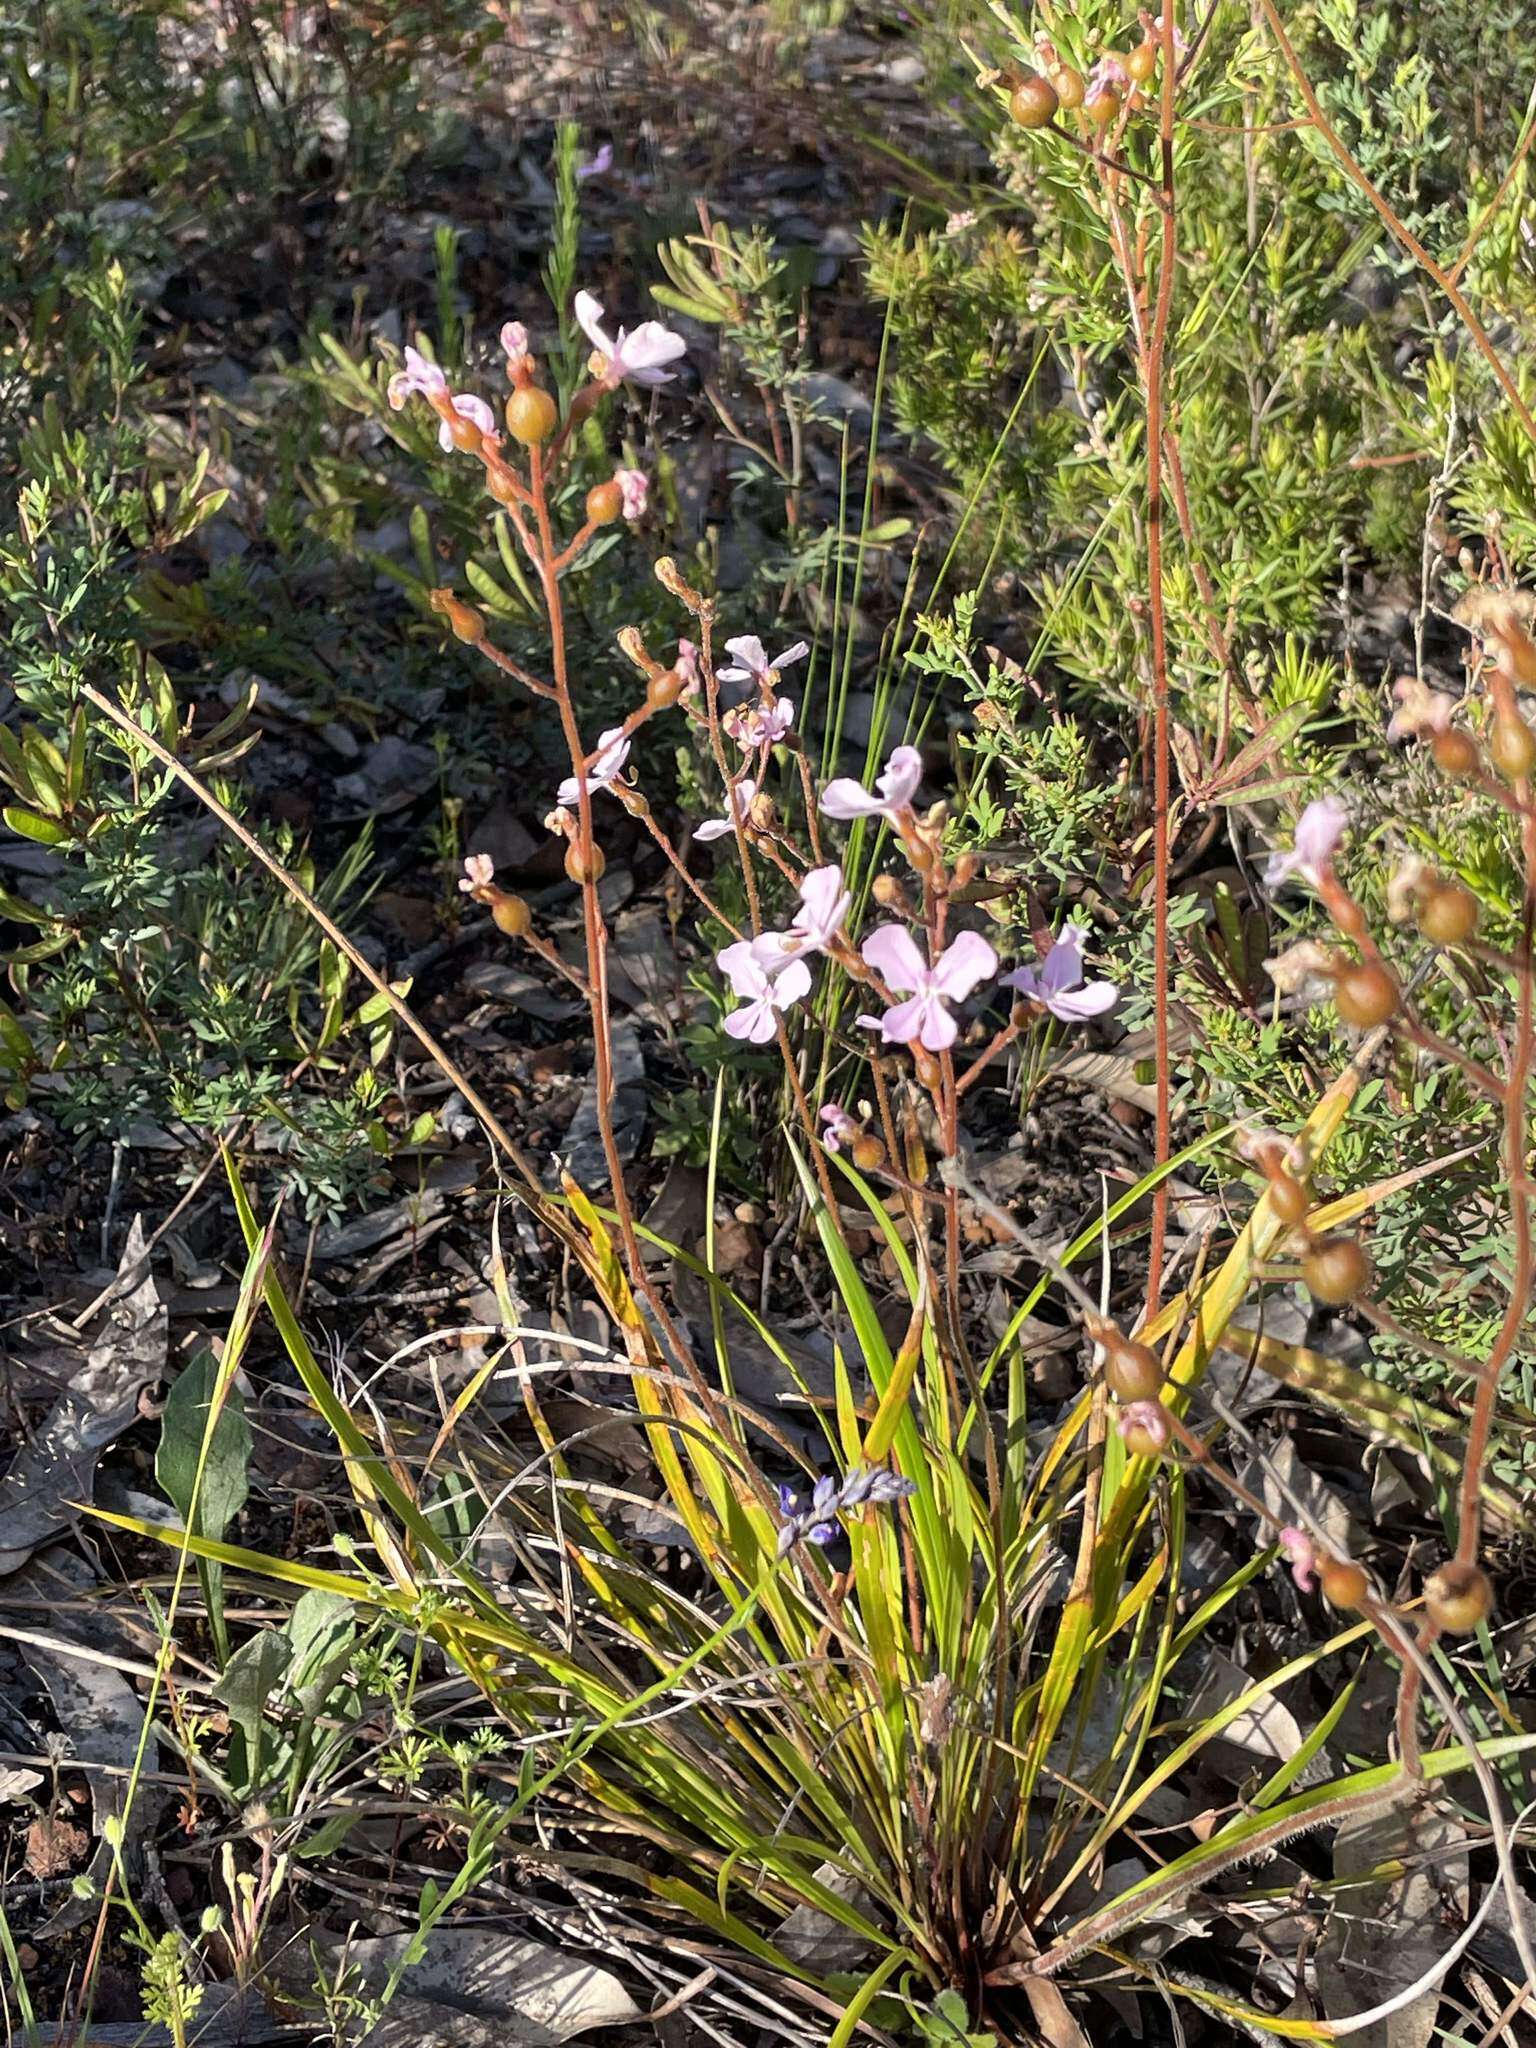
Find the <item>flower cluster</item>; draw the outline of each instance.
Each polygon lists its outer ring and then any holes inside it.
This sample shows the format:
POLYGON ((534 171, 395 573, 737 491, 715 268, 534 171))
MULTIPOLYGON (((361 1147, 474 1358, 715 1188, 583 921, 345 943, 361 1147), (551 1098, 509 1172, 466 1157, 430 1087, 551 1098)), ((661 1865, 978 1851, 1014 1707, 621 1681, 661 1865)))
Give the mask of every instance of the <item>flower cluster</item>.
POLYGON ((916 1493, 915 1481, 889 1471, 853 1465, 840 1483, 828 1475, 817 1480, 808 1498, 802 1500, 789 1485, 781 1486, 779 1493, 780 1512, 785 1518, 777 1535, 777 1556, 784 1558, 803 1540, 824 1547, 833 1541, 837 1533, 836 1517, 860 1508, 888 1506, 916 1493))

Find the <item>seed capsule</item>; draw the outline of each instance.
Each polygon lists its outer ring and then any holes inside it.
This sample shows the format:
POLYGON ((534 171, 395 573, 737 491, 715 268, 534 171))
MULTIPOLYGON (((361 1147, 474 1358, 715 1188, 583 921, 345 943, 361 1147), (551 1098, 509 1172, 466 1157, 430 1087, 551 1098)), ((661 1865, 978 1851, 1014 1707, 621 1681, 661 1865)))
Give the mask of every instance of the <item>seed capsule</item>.
POLYGON ((1425 1606, 1431 1618, 1439 1628, 1455 1633, 1471 1633, 1490 1614, 1493 1604, 1492 1586, 1487 1574, 1478 1566, 1451 1560, 1437 1568, 1425 1583, 1425 1606))
POLYGON ((1511 617, 1497 628, 1502 662, 1518 683, 1527 688, 1536 687, 1536 644, 1524 627, 1511 617))
POLYGON ((1060 103, 1057 91, 1048 80, 1037 73, 1030 72, 1011 92, 1009 103, 1010 116, 1017 125, 1027 129, 1036 129, 1046 126, 1055 117, 1060 103))
POLYGON ((1163 1385, 1164 1377, 1160 1361, 1148 1345, 1124 1337, 1118 1332, 1112 1332, 1104 1338, 1105 1357, 1103 1371, 1106 1383, 1116 1399, 1124 1403, 1157 1400, 1163 1385))
POLYGON ((1418 909, 1418 924, 1425 937, 1440 945, 1462 945, 1476 933, 1481 908, 1474 894, 1461 883, 1452 881, 1435 881, 1427 885, 1418 909))
POLYGON ((1536 764, 1536 736, 1524 720, 1512 712, 1496 713, 1489 741, 1489 757, 1500 776, 1512 783, 1527 778, 1536 764))
POLYGON ((487 633, 485 621, 476 609, 449 595, 443 595, 437 607, 446 618, 451 630, 460 641, 470 645, 478 645, 485 640, 487 633))
POLYGON ((462 452, 479 452, 482 443, 483 430, 473 421, 455 410, 450 418, 445 421, 453 447, 462 452))
POLYGON ((1108 127, 1120 114, 1122 103, 1120 95, 1109 86, 1101 85, 1089 92, 1084 100, 1082 110, 1084 115, 1091 124, 1098 127, 1108 127))
POLYGON ((506 935, 514 937, 525 937, 530 930, 532 922, 530 909, 525 900, 516 895, 502 893, 494 899, 491 906, 492 918, 498 929, 506 935))
POLYGON ((1343 1234, 1333 1234, 1317 1239, 1302 1260, 1302 1278, 1315 1299, 1332 1306, 1344 1306, 1368 1289, 1373 1279, 1373 1270, 1369 1257, 1357 1239, 1343 1234))
POLYGON ((1134 1456, 1155 1459, 1162 1455, 1166 1446, 1166 1436, 1161 1436, 1139 1423, 1133 1422, 1122 1427, 1119 1432, 1128 1452, 1134 1456))
POLYGON ((1071 65, 1063 63, 1053 68, 1050 73, 1050 80, 1057 94, 1060 106, 1073 111, 1082 106, 1086 91, 1086 82, 1081 72, 1071 65))
POLYGON ((594 844, 586 853, 574 840, 568 846, 565 858, 565 871, 570 880, 579 884, 599 881, 606 870, 606 860, 602 849, 594 844))
POLYGON ((623 491, 616 478, 593 487, 587 492, 585 501, 587 521, 596 525, 611 524, 620 517, 623 507, 623 491))
POLYGON ((1435 735, 1431 743, 1431 753, 1437 765, 1446 774, 1459 779, 1469 778, 1477 773, 1480 763, 1480 754, 1476 743, 1467 732, 1457 729, 1448 729, 1435 735))
POLYGON ((1288 1227, 1299 1225, 1306 1217, 1310 1205, 1306 1188, 1288 1172, 1280 1171, 1268 1183, 1268 1194, 1271 1212, 1277 1220, 1288 1227))
POLYGON ((1368 1593, 1369 1587, 1366 1575, 1358 1565, 1348 1561, 1329 1557, 1319 1565, 1319 1579, 1323 1593, 1332 1606, 1345 1609, 1355 1609, 1361 1605, 1368 1593))
POLYGON ((506 401, 505 414, 508 430, 516 440, 524 445, 533 445, 543 442, 554 431, 558 417, 555 401, 549 393, 536 386, 528 385, 513 392, 506 401))
POLYGON ((1401 995, 1396 979, 1387 968, 1375 962, 1365 962, 1348 966, 1338 973, 1334 986, 1334 1002, 1341 1021, 1358 1028, 1371 1029, 1386 1022, 1396 1013, 1401 995))
POLYGON ((649 678, 647 685, 646 700, 652 711, 669 708, 680 700, 688 686, 685 678, 675 668, 658 671, 649 678))
POLYGON ((867 1133, 859 1136, 851 1146, 851 1160, 860 1171, 872 1172, 885 1163, 885 1148, 879 1140, 867 1133))
POLYGON ((1156 68, 1158 52, 1157 47, 1153 42, 1147 40, 1135 46, 1121 58, 1121 64, 1130 79, 1138 85, 1145 85, 1152 77, 1156 68))

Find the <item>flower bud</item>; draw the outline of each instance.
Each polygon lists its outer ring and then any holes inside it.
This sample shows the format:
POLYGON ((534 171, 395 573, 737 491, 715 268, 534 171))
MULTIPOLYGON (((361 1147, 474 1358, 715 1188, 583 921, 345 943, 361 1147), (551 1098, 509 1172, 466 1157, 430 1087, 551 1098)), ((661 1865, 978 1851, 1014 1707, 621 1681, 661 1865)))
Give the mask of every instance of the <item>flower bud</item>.
POLYGON ((1366 1291, 1371 1286, 1373 1271, 1369 1256, 1356 1238, 1343 1234, 1330 1234, 1315 1241, 1302 1261, 1302 1278, 1315 1299, 1331 1306, 1344 1306, 1366 1291))
POLYGON ((498 929, 506 935, 517 938, 525 937, 531 929, 532 922, 530 909, 525 900, 513 894, 499 892, 491 901, 491 915, 498 929))
POLYGON ((1440 1566, 1425 1583, 1425 1606, 1430 1617, 1439 1628, 1455 1633, 1471 1633, 1491 1612, 1493 1604, 1492 1586, 1486 1573, 1477 1565, 1451 1560, 1440 1566))
POLYGON ((1303 1184, 1282 1169, 1270 1178, 1268 1189, 1270 1210, 1277 1220, 1289 1228, 1293 1228, 1303 1222, 1309 1210, 1309 1197, 1303 1184))
POLYGON ((487 465, 486 476, 486 490, 502 506, 514 506, 519 502, 517 480, 509 469, 499 461, 487 465))
POLYGON ((1104 1353, 1103 1374, 1107 1385, 1117 1400, 1126 1404, 1153 1403, 1158 1400, 1164 1381, 1162 1366, 1154 1351, 1146 1344, 1127 1338, 1112 1325, 1105 1329, 1099 1340, 1104 1353))
POLYGON ((872 888, 873 899, 883 907, 905 914, 910 914, 910 906, 900 881, 896 876, 883 873, 875 878, 872 888))
POLYGON ((711 609, 703 595, 684 580, 672 557, 661 557, 654 563, 654 573, 658 581, 692 613, 699 618, 711 609))
POLYGON ((938 1058, 920 1046, 914 1046, 913 1053, 916 1076, 921 1085, 931 1092, 937 1091, 942 1082, 942 1071, 938 1058))
POLYGON ((1034 129, 1046 126, 1054 119, 1059 105, 1058 94, 1048 80, 1031 71, 1013 88, 1009 101, 1010 116, 1017 125, 1027 129, 1034 129))
POLYGON ((517 441, 528 446, 540 444, 554 432, 558 418, 555 400, 546 390, 530 384, 514 390, 506 401, 505 414, 508 430, 517 441))
POLYGON ((623 491, 616 478, 590 488, 586 495, 585 506, 587 520, 592 524, 600 526, 614 523, 621 516, 623 508, 623 491))

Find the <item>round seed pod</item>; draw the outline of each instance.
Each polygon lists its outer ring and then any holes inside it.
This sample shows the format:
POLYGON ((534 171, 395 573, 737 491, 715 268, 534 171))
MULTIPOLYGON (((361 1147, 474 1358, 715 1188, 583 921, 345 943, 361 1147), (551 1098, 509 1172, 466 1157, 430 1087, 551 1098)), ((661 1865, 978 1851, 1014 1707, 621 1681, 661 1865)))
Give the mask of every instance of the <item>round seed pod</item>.
POLYGON ((491 907, 493 921, 499 930, 506 935, 519 938, 526 936, 531 929, 532 919, 529 907, 525 900, 515 894, 502 894, 493 900, 491 907))
POLYGON ((555 400, 548 392, 536 386, 528 385, 515 390, 506 401, 505 414, 508 430, 516 440, 524 445, 536 445, 546 440, 556 427, 558 416, 555 400))
POLYGON ((1450 1560, 1438 1567, 1425 1583, 1425 1605, 1430 1617, 1439 1628, 1454 1633, 1471 1633, 1490 1614, 1493 1604, 1492 1586, 1487 1574, 1476 1565, 1450 1560))
POLYGON ((1114 1331, 1106 1335, 1103 1341, 1105 1352, 1103 1371, 1106 1383, 1116 1399, 1124 1403, 1158 1400, 1165 1378, 1160 1362, 1150 1347, 1114 1331))
POLYGON ((1527 778, 1536 766, 1536 733, 1517 715, 1511 712, 1496 713, 1488 747, 1490 760, 1500 776, 1511 783, 1527 778))
POLYGON ((623 507, 623 491, 616 478, 590 488, 586 495, 585 505, 587 521, 596 525, 605 525, 613 523, 620 517, 623 507))
POLYGON ((1131 1423, 1119 1431, 1128 1452, 1134 1456, 1156 1459, 1162 1456, 1166 1448, 1166 1439, 1158 1436, 1139 1423, 1131 1423))
POLYGON ((1302 1183, 1289 1173, 1282 1170, 1274 1175, 1268 1183, 1268 1195, 1271 1212, 1277 1220, 1288 1227, 1295 1227, 1305 1219, 1310 1205, 1308 1193, 1302 1183))
POLYGON ((462 452, 479 452, 482 443, 483 431, 474 421, 455 411, 450 418, 445 420, 453 447, 462 452))
POLYGON ((1480 915, 1480 905, 1471 891, 1459 882, 1435 880, 1427 885, 1418 907, 1418 925, 1425 937, 1440 945, 1462 945, 1476 933, 1480 915))
POLYGON ((1302 1277, 1311 1294, 1318 1300, 1330 1306, 1344 1306, 1367 1290, 1372 1283, 1373 1271, 1369 1256, 1356 1238, 1340 1233, 1317 1238, 1302 1261, 1302 1277))
POLYGON ((487 633, 485 621, 476 609, 451 596, 443 598, 440 608, 455 636, 467 645, 478 645, 485 640, 487 633))
POLYGON ((647 684, 646 700, 651 709, 658 710, 669 708, 680 700, 687 687, 687 680, 674 668, 659 671, 650 677, 647 684))
POLYGON ((1438 767, 1446 774, 1458 779, 1466 779, 1476 774, 1480 764, 1479 748, 1472 736, 1463 730, 1452 728, 1436 734, 1431 742, 1431 753, 1438 767))
POLYGON ((1150 40, 1146 40, 1134 47, 1121 58, 1122 67, 1134 84, 1144 85, 1151 79, 1156 69, 1158 53, 1157 45, 1150 40))
POLYGON ((565 870, 569 879, 579 884, 599 881, 606 870, 606 859, 601 847, 594 844, 587 853, 573 840, 568 846, 565 858, 565 870))
POLYGON ((1318 1573, 1322 1592, 1332 1606, 1344 1609, 1357 1609, 1368 1594, 1369 1584, 1366 1575, 1360 1566, 1352 1562, 1329 1557, 1321 1562, 1318 1573))
POLYGON ((885 1147, 878 1139, 866 1133, 855 1139, 850 1149, 852 1162, 861 1171, 870 1173, 885 1164, 885 1147))
POLYGON ((1399 1007, 1400 992, 1396 979, 1387 968, 1376 962, 1361 962, 1341 969, 1334 983, 1334 1002, 1341 1021, 1358 1028, 1369 1029, 1389 1021, 1399 1007))
POLYGON ((498 463, 488 466, 486 474, 486 490, 497 502, 505 506, 515 505, 518 501, 517 485, 511 471, 498 463))
POLYGON ((1031 72, 1025 75, 1010 93, 1009 112, 1014 123, 1025 129, 1037 129, 1047 125, 1054 119, 1060 103, 1057 91, 1048 80, 1039 74, 1031 72))
POLYGON ((1122 101, 1120 94, 1108 85, 1100 85, 1088 92, 1084 100, 1082 110, 1085 117, 1094 127, 1107 127, 1115 121, 1121 111, 1122 101))
POLYGON ((1053 68, 1050 74, 1050 80, 1057 94, 1060 106, 1069 110, 1074 110, 1082 106, 1086 92, 1086 82, 1081 72, 1071 65, 1063 63, 1053 68))

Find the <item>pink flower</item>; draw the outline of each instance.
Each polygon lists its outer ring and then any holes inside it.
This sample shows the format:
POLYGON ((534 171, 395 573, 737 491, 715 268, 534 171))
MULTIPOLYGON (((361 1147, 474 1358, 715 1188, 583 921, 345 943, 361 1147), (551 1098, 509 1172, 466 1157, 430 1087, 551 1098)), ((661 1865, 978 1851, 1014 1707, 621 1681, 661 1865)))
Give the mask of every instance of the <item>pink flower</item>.
POLYGON ((821 1106, 818 1113, 820 1122, 828 1127, 822 1134, 822 1142, 827 1151, 837 1153, 859 1135, 859 1126, 837 1103, 829 1103, 821 1106))
POLYGON ((1263 879, 1268 886, 1275 887, 1295 872, 1316 886, 1329 867, 1348 819, 1346 808, 1334 798, 1328 797, 1309 803, 1296 824, 1292 852, 1271 854, 1263 879))
MULTIPOLYGON (((623 768, 629 756, 631 744, 621 727, 608 729, 600 735, 598 747, 583 778, 589 794, 611 785, 623 768)), ((560 807, 572 807, 578 805, 581 785, 575 776, 570 776, 560 784, 556 800, 560 807)))
POLYGON ((697 646, 690 640, 681 637, 677 644, 677 651, 673 666, 677 673, 683 677, 685 682, 685 696, 697 691, 700 680, 697 646))
POLYGON ((725 650, 735 657, 735 664, 717 670, 717 679, 726 682, 755 682, 762 686, 770 685, 784 667, 804 659, 809 653, 809 646, 802 641, 796 643, 769 662, 760 638, 748 635, 725 641, 725 650))
POLYGON ((631 334, 621 327, 616 340, 610 340, 601 324, 604 309, 591 293, 582 290, 575 295, 574 306, 577 321, 603 361, 602 382, 610 388, 627 379, 639 385, 652 386, 673 381, 673 373, 660 367, 685 354, 687 344, 682 338, 655 321, 644 322, 631 334))
POLYGON ((892 924, 878 928, 862 945, 862 958, 898 994, 909 994, 909 999, 890 1008, 881 1019, 861 1017, 859 1022, 880 1030, 885 1042, 919 1043, 931 1053, 949 1048, 955 1042, 959 1029, 945 1007, 946 1001, 962 1002, 978 984, 996 974, 998 963, 992 946, 976 932, 962 932, 929 967, 906 927, 892 924))
POLYGON ((839 820, 851 820, 869 816, 882 816, 898 827, 908 814, 922 775, 922 757, 915 747, 903 745, 893 751, 876 783, 879 795, 871 795, 853 778, 838 778, 828 784, 821 797, 821 808, 826 815, 839 820))
MULTIPOLYGON (((486 402, 471 394, 453 394, 451 398, 452 410, 460 416, 473 422, 483 434, 494 434, 496 430, 495 416, 486 402)), ((441 421, 438 430, 439 446, 447 452, 455 446, 448 421, 441 421)))
POLYGON ((495 870, 493 860, 488 854, 480 853, 467 856, 464 861, 464 873, 458 881, 459 890, 466 893, 472 893, 478 889, 492 884, 495 870))
POLYGON ((525 326, 521 322, 509 321, 504 323, 500 331, 500 343, 508 359, 509 369, 517 369, 529 354, 529 337, 525 326))
POLYGON ((752 943, 755 957, 772 972, 781 964, 809 953, 825 951, 842 928, 851 905, 851 896, 844 887, 841 869, 833 864, 809 871, 800 884, 801 907, 787 932, 763 934, 752 943))
POLYGON ((706 821, 695 828, 693 836, 699 842, 709 842, 734 832, 738 820, 745 821, 749 807, 756 793, 756 783, 750 778, 743 778, 729 787, 728 798, 729 808, 726 815, 706 821))
POLYGON ((722 721, 723 729, 745 749, 750 750, 763 746, 776 744, 792 729, 795 709, 793 701, 786 697, 780 697, 773 706, 743 705, 726 714, 722 721))
POLYGON ((1410 735, 1436 734, 1449 730, 1456 701, 1445 694, 1431 690, 1411 675, 1397 678, 1393 693, 1399 703, 1388 724, 1386 735, 1389 743, 1410 735))
POLYGON ((446 395, 448 388, 444 371, 408 344, 404 350, 405 367, 391 376, 387 388, 388 403, 393 410, 401 410, 411 395, 419 395, 432 399, 446 395))
POLYGON ((1120 1409, 1117 1421, 1118 1432, 1124 1438, 1134 1429, 1143 1430, 1159 1450, 1169 1441, 1170 1431, 1166 1412, 1160 1401, 1144 1400, 1124 1404, 1120 1409))
POLYGON ((734 993, 743 1003, 723 1019, 723 1027, 730 1036, 752 1043, 764 1043, 775 1035, 777 1014, 803 998, 811 988, 811 972, 802 960, 792 960, 772 974, 754 957, 753 942, 741 939, 723 950, 717 957, 717 966, 726 974, 734 993))
POLYGON ((1310 1593, 1316 1586, 1317 1553, 1310 1537, 1298 1527, 1288 1526, 1279 1531, 1278 1546, 1286 1558, 1295 1583, 1301 1592, 1310 1593))
POLYGON ((622 516, 629 521, 638 521, 645 513, 649 488, 647 475, 641 471, 633 469, 618 469, 614 475, 614 480, 620 485, 622 497, 622 516))
POLYGON ((1123 95, 1128 89, 1130 84, 1129 76, 1118 59, 1111 54, 1102 58, 1093 68, 1086 83, 1086 90, 1088 94, 1107 89, 1123 95))
MULTIPOLYGON (((1182 56, 1188 49, 1187 40, 1175 23, 1172 29, 1172 43, 1176 55, 1182 56)), ((1164 16, 1160 13, 1153 23, 1153 38, 1160 40, 1164 30, 1164 16)))
POLYGON ((612 167, 614 152, 612 142, 604 142, 591 159, 577 166, 575 174, 578 180, 584 180, 605 175, 612 167))
POLYGON ((1110 981, 1099 981, 1084 985, 1083 947, 1087 930, 1069 922, 1057 937, 1041 965, 1025 965, 1002 977, 1002 985, 1012 987, 1063 1021, 1077 1022, 1099 1014, 1111 1007, 1118 995, 1118 987, 1110 981))

